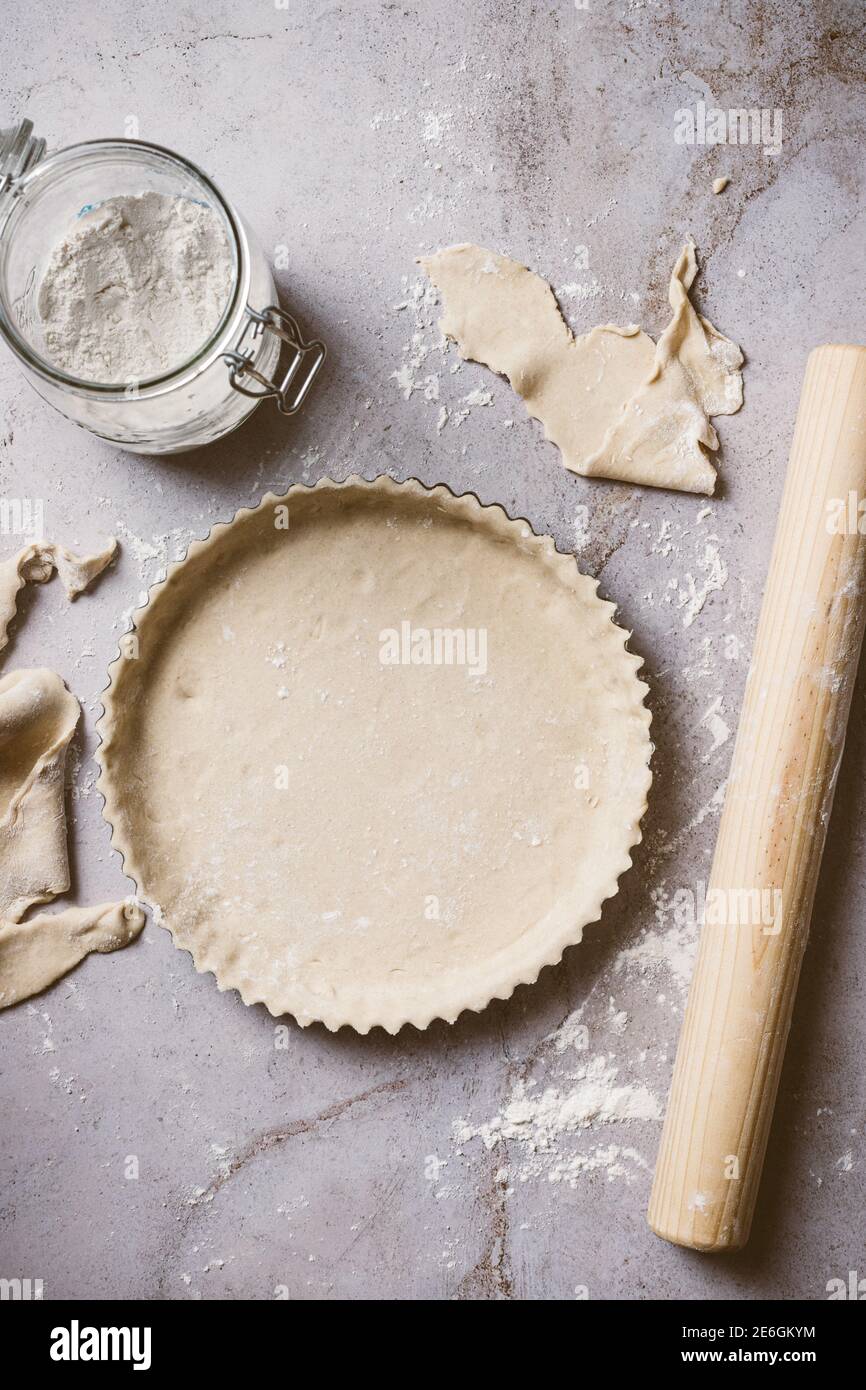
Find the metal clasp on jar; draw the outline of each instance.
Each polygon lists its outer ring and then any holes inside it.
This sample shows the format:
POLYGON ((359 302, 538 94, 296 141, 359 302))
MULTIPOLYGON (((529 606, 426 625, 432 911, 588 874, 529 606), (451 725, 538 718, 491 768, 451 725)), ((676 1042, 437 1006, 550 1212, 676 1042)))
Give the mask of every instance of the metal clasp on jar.
POLYGON ((33 123, 28 120, 22 120, 17 127, 0 130, 0 198, 13 189, 16 181, 24 176, 44 155, 46 147, 45 139, 33 136, 33 123))
POLYGON ((319 340, 305 342, 295 319, 289 313, 272 304, 260 312, 246 306, 247 320, 234 350, 221 354, 229 366, 229 376, 232 387, 243 395, 255 399, 274 398, 280 411, 286 415, 293 415, 300 409, 326 356, 326 346, 319 340), (290 350, 288 367, 281 381, 270 379, 253 366, 254 350, 252 344, 267 331, 274 333, 290 350), (243 384, 245 379, 255 383, 260 390, 243 384))

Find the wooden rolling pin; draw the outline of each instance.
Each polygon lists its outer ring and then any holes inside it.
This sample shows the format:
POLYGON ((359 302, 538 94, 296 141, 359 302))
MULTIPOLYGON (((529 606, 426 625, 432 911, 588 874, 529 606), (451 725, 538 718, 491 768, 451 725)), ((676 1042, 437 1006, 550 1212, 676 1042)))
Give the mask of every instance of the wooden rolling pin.
POLYGON ((858 520, 866 532, 866 347, 831 345, 814 349, 807 365, 783 497, 706 899, 699 951, 681 1035, 648 1214, 650 1227, 665 1240, 707 1252, 738 1248, 748 1241, 844 741, 866 617, 866 537, 858 533, 858 520))

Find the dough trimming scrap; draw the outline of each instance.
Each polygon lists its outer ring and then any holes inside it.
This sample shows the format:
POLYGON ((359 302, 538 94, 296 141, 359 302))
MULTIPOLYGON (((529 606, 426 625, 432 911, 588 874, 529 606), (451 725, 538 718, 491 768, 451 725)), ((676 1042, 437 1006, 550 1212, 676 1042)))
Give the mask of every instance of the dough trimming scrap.
POLYGON ((742 404, 742 352, 694 309, 688 294, 698 269, 694 245, 688 241, 676 263, 669 283, 670 322, 656 344, 639 326, 600 325, 575 338, 562 316, 549 284, 516 261, 472 244, 453 245, 419 261, 443 299, 442 332, 456 341, 461 355, 504 375, 561 452, 563 464, 576 473, 665 488, 712 494, 717 476, 709 455, 720 445, 710 417, 735 413, 742 404))
MULTIPOLYGON (((0 1010, 49 987, 93 951, 104 953, 125 946, 139 934, 146 918, 135 902, 105 903, 88 908, 72 907, 23 919, 30 908, 66 892, 70 885, 65 806, 66 755, 80 716, 79 702, 56 672, 43 668, 15 670, 0 678, 0 1010)), ((114 557, 117 547, 113 537, 101 552, 81 557, 54 542, 37 540, 0 563, 0 653, 5 648, 20 589, 27 583, 45 584, 57 570, 69 599, 74 600, 100 575, 114 557)))

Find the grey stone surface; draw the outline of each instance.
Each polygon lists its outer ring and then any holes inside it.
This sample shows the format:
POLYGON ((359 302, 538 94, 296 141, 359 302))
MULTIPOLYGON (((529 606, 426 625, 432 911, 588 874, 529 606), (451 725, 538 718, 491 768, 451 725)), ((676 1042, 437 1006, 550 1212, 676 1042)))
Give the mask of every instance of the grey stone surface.
POLYGON ((668 895, 706 879, 733 738, 715 749, 708 709, 735 728, 806 354, 815 343, 864 339, 863 8, 857 3, 546 3, 354 3, 66 4, 6 2, 0 125, 27 113, 53 146, 125 132, 125 124, 200 161, 248 217, 268 251, 288 247, 282 297, 331 347, 328 371, 301 419, 287 423, 265 407, 230 441, 170 462, 131 457, 73 428, 37 400, 5 351, 0 360, 0 496, 43 496, 48 534, 83 547, 114 530, 124 546, 115 571, 71 608, 56 585, 25 595, 5 665, 56 666, 86 711, 69 801, 77 901, 97 901, 129 892, 93 790, 94 718, 124 617, 162 561, 266 490, 324 475, 392 473, 477 491, 573 549, 583 506, 590 537, 579 558, 618 606, 651 682, 656 780, 637 861, 586 942, 504 1005, 397 1039, 290 1027, 280 1051, 270 1015, 216 989, 153 923, 126 953, 90 959, 47 994, 2 1016, 0 1274, 44 1278, 46 1297, 268 1298, 282 1285, 296 1298, 570 1298, 584 1285, 592 1298, 824 1297, 827 1279, 866 1269, 863 1124, 864 689, 858 688, 753 1240, 744 1254, 712 1259, 662 1245, 644 1225, 658 1121, 594 1127, 559 1141, 558 1159, 583 1153, 601 1165, 555 1182, 551 1155, 531 1156, 525 1142, 456 1141, 454 1123, 489 1121, 521 1077, 568 1092, 583 1056, 544 1041, 581 1004, 592 1055, 665 1102, 685 993, 675 970, 651 954, 674 944, 668 895), (478 240, 514 255, 549 277, 574 328, 638 319, 654 334, 665 324, 668 271, 688 233, 700 247, 699 307, 746 350, 746 408, 721 422, 720 489, 707 516, 704 500, 582 480, 568 473, 502 381, 436 347, 435 310, 416 306, 417 254, 456 240, 478 240), (674 112, 699 101, 783 110, 783 150, 675 145, 674 112), (699 591, 710 573, 706 544, 716 547, 728 577, 688 626, 689 575, 699 591), (480 388, 494 397, 457 423, 464 396, 480 388), (394 373, 407 364, 422 387, 404 398, 394 373), (628 1147, 619 1171, 598 1148, 628 1147), (425 400, 423 380, 435 374, 441 399, 425 400), (717 174, 732 175, 726 194, 710 193, 717 174), (138 1157, 139 1179, 125 1178, 126 1156, 138 1157))

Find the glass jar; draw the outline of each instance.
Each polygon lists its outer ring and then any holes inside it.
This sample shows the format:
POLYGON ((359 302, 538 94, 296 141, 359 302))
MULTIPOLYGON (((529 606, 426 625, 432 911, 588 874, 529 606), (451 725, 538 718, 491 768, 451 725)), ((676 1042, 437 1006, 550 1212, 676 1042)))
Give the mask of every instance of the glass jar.
POLYGON ((23 122, 16 130, 0 132, 0 330, 35 390, 62 414, 97 435, 136 453, 165 454, 201 447, 238 427, 263 399, 272 396, 281 412, 291 415, 300 407, 326 355, 322 342, 304 342, 294 318, 278 307, 269 264, 239 214, 201 170, 184 158, 162 147, 134 140, 100 140, 71 146, 45 158, 45 142, 33 138, 31 122, 23 122), (151 379, 122 384, 105 384, 77 379, 50 363, 42 353, 37 293, 50 254, 77 215, 109 198, 148 191, 192 199, 215 209, 223 224, 233 258, 233 285, 221 320, 193 357, 170 372, 151 379), (282 376, 275 377, 282 348, 288 353, 282 376))

